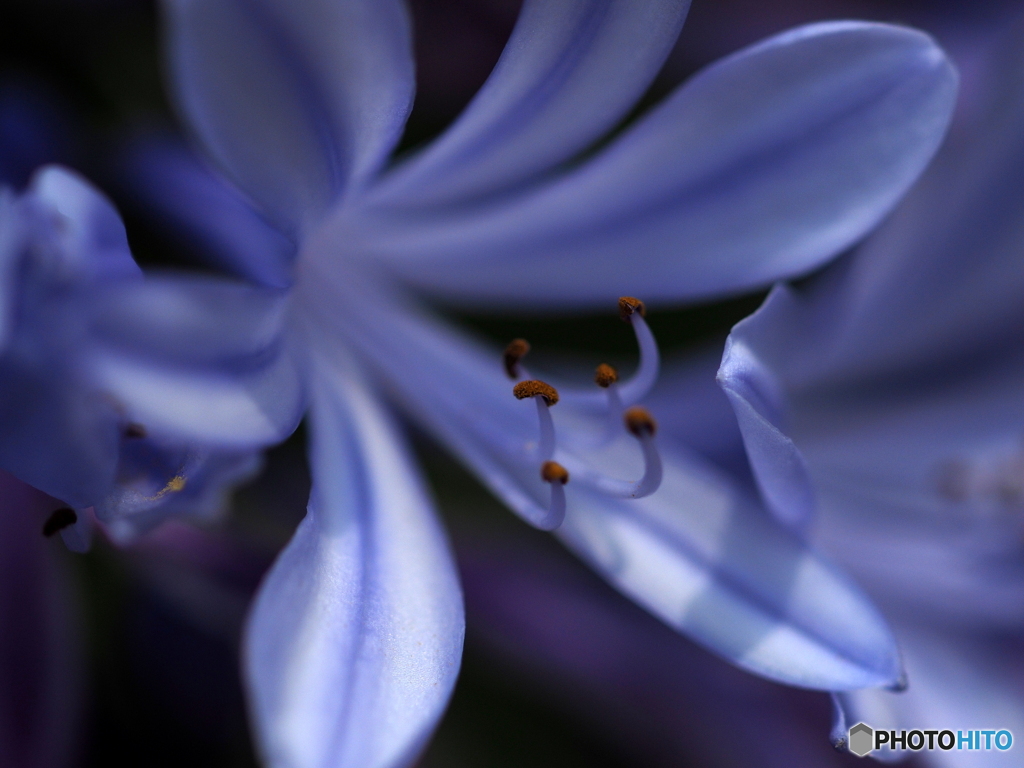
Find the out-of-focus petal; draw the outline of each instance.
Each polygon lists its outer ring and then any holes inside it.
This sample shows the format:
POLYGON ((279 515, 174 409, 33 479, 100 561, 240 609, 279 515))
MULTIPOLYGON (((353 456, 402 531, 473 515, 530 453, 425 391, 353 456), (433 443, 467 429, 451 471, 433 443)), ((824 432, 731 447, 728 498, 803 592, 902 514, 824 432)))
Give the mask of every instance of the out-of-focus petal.
POLYGON ((661 0, 639 3, 629 0, 587 0, 571 3, 554 0, 526 0, 517 24, 493 73, 464 112, 446 132, 384 181, 380 196, 387 204, 405 207, 472 202, 475 198, 506 190, 571 158, 620 121, 650 84, 671 49, 686 16, 690 0, 661 0))
POLYGON ((816 537, 852 569, 862 584, 884 597, 892 611, 926 611, 948 623, 1020 628, 1024 623, 1024 568, 1018 547, 1022 531, 1019 488, 1022 445, 1024 360, 999 360, 956 376, 936 376, 889 391, 883 386, 857 392, 839 391, 792 399, 793 435, 808 461, 821 505, 816 537))
MULTIPOLYGON (((785 435, 804 458, 819 503, 815 539, 838 557, 870 591, 887 598, 883 607, 896 612, 929 611, 949 622, 1019 627, 1024 619, 1020 606, 1024 593, 1024 571, 1017 543, 1021 537, 1019 475, 1024 456, 1021 438, 1024 427, 1024 358, 1013 345, 1008 351, 979 348, 971 359, 935 360, 931 366, 861 371, 846 369, 844 323, 851 296, 843 290, 859 284, 844 282, 851 264, 838 265, 803 289, 778 287, 759 311, 736 327, 733 337, 770 370, 788 418, 785 435)), ((745 433, 750 457, 756 465, 758 436, 745 433)), ((779 471, 773 482, 782 483, 793 476, 779 471)))
POLYGON ((271 215, 295 227, 311 222, 335 198, 375 173, 399 137, 410 107, 414 87, 409 18, 400 0, 364 0, 292 2, 285 0, 167 0, 164 5, 168 22, 170 69, 179 106, 212 157, 271 215))
POLYGON ((269 287, 286 288, 291 282, 290 270, 296 247, 256 212, 241 194, 213 173, 189 150, 171 137, 151 136, 129 143, 120 161, 121 182, 139 207, 139 212, 148 217, 170 237, 186 245, 191 252, 199 252, 205 260, 232 273, 269 287))
MULTIPOLYGON (((976 634, 935 634, 925 626, 909 624, 897 627, 910 681, 910 687, 901 694, 872 689, 841 694, 851 724, 862 720, 876 728, 891 730, 948 729, 955 733, 977 728, 1008 729, 1015 741, 1024 729, 1024 708, 1020 701, 1019 691, 1024 672, 1015 643, 995 638, 981 638, 976 634)), ((936 749, 928 753, 929 764, 944 768, 982 768, 1015 765, 1019 759, 1015 742, 1013 748, 1004 752, 993 747, 989 750, 956 749, 949 751, 936 749)), ((900 762, 906 751, 881 751, 879 756, 885 762, 900 762)))
POLYGON ((977 120, 955 125, 937 158, 893 216, 843 265, 818 278, 803 300, 818 307, 816 321, 822 328, 821 340, 800 350, 801 379, 829 377, 837 381, 885 376, 946 360, 968 368, 972 356, 984 350, 1013 349, 1021 347, 1024 316, 1019 298, 1024 291, 1024 216, 1024 45, 1024 20, 1009 30, 1000 53, 987 63, 988 98, 977 120))
POLYGON ((390 213, 382 208, 342 212, 333 223, 333 238, 374 259, 382 259, 405 280, 451 299, 480 304, 583 306, 628 292, 652 301, 680 301, 746 289, 809 270, 853 243, 884 216, 924 169, 944 134, 955 98, 956 76, 948 60, 930 38, 918 31, 877 24, 834 22, 799 28, 761 43, 710 66, 588 162, 563 177, 513 199, 443 217, 419 218, 390 213))
POLYGON ((57 217, 55 227, 56 243, 62 262, 59 269, 66 272, 65 277, 91 281, 121 280, 141 277, 141 271, 131 255, 124 226, 116 210, 107 198, 78 174, 59 166, 48 166, 37 172, 30 183, 29 194, 57 217))
POLYGON ((460 663, 464 625, 461 593, 449 551, 414 467, 391 424, 371 395, 333 363, 324 362, 317 375, 312 412, 312 467, 314 488, 307 516, 269 574, 257 598, 247 629, 245 664, 257 736, 266 763, 273 768, 397 768, 413 762, 447 703, 460 663))
POLYGON ((0 465, 26 482, 75 507, 90 507, 109 487, 115 468, 118 437, 117 412, 104 396, 83 380, 82 359, 88 348, 83 297, 109 279, 138 277, 124 239, 124 231, 108 202, 76 176, 53 167, 37 174, 29 192, 16 198, 0 194, 0 316, 0 362, 0 465))
POLYGON ((282 292, 215 279, 163 276, 135 285, 112 287, 98 295, 93 307, 93 321, 98 342, 90 362, 101 385, 117 400, 129 419, 140 423, 147 431, 224 448, 245 448, 279 442, 296 428, 304 407, 300 375, 287 343, 286 298, 282 292))
MULTIPOLYGON (((796 529, 803 529, 813 517, 815 499, 805 460, 791 438, 785 432, 785 394, 770 368, 765 365, 746 342, 744 335, 745 323, 740 322, 729 337, 717 378, 733 407, 754 476, 767 506, 779 520, 796 529)), ((780 295, 784 289, 778 288, 768 301, 785 300, 780 295)))
POLYGON ((172 517, 181 517, 209 521, 226 510, 229 495, 234 488, 254 476, 262 466, 259 451, 212 450, 202 445, 170 442, 148 437, 122 439, 116 482, 111 491, 95 505, 95 515, 106 524, 106 531, 118 544, 128 543, 172 517))
MULTIPOLYGON (((894 641, 879 614, 855 587, 774 522, 752 499, 721 473, 693 457, 663 445, 664 480, 661 489, 645 499, 627 500, 605 496, 579 480, 567 485, 568 513, 559 533, 568 545, 619 589, 673 627, 744 668, 774 679, 802 686, 837 690, 893 683, 901 675, 894 641)), ((522 459, 523 446, 536 439, 537 422, 532 402, 517 402, 500 364, 500 353, 490 354, 436 320, 372 294, 362 293, 360 303, 351 309, 350 340, 389 385, 395 398, 464 460, 494 493, 522 516, 538 525, 538 511, 547 507, 547 489, 539 477, 538 465, 522 459)), ((624 439, 593 458, 595 469, 611 477, 640 471, 637 447, 624 439)), ((347 302, 320 307, 321 322, 337 321, 347 302)), ((567 404, 554 416, 559 430, 578 425, 567 404)))

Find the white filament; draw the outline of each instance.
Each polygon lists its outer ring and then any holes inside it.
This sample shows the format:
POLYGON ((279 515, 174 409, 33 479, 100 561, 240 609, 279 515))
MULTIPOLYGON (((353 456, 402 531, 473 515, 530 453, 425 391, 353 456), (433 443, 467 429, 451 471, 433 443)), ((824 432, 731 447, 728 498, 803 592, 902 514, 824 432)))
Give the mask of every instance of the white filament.
POLYGON ((553 530, 559 527, 564 520, 566 509, 566 500, 565 487, 560 481, 555 481, 548 484, 551 486, 551 497, 550 506, 545 517, 538 521, 535 525, 542 530, 553 530))
POLYGON ((644 472, 639 480, 629 481, 609 477, 567 457, 563 462, 574 480, 585 483, 605 494, 616 498, 639 499, 654 493, 660 486, 663 474, 661 458, 652 434, 643 434, 637 437, 644 459, 644 472))
POLYGON ((556 439, 554 425, 546 399, 540 394, 533 397, 536 403, 538 415, 540 436, 537 451, 537 455, 542 462, 552 459, 555 451, 556 439))
MULTIPOLYGON (((653 387, 658 378, 660 367, 660 355, 655 337, 643 318, 637 311, 627 318, 633 329, 639 349, 639 365, 631 378, 618 384, 620 403, 620 407, 630 406, 642 400, 653 387)), ((559 386, 560 397, 568 404, 591 412, 605 409, 611 405, 607 394, 590 389, 582 390, 559 386)))

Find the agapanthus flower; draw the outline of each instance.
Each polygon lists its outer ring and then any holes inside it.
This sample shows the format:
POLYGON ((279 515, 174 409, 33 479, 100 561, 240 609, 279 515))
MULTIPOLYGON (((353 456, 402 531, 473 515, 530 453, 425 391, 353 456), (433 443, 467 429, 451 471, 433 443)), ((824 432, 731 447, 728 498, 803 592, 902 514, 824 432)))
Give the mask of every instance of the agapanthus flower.
MULTIPOLYGON (((871 690, 842 695, 850 725, 860 718, 881 728, 972 728, 989 721, 1016 734, 1024 732, 1020 655, 1024 579, 1021 540, 1024 494, 1024 427, 1021 259, 1024 255, 1024 63, 1020 46, 1023 29, 1017 24, 1001 54, 991 60, 974 109, 966 109, 931 169, 883 228, 856 251, 801 286, 778 285, 761 310, 735 328, 719 374, 732 396, 758 481, 777 500, 801 498, 800 509, 817 540, 850 568, 882 605, 895 626, 910 678, 910 689, 898 695, 871 690)), ((987 765, 1000 760, 993 753, 931 753, 935 764, 987 765)))
MULTIPOLYGON (((641 345, 641 366, 628 382, 604 371, 605 390, 577 391, 528 378, 516 349, 506 360, 519 400, 496 350, 488 349, 421 307, 414 295, 485 305, 569 308, 609 304, 624 293, 663 303, 726 295, 807 271, 850 245, 885 215, 925 166, 946 129, 956 78, 941 51, 921 32, 845 21, 796 29, 743 51, 698 74, 657 108, 602 143, 652 80, 684 21, 686 2, 527 2, 499 65, 476 98, 443 137, 391 169, 384 169, 410 108, 413 86, 408 19, 401 2, 277 2, 172 0, 166 4, 171 74, 181 111, 211 158, 294 246, 295 260, 267 270, 295 278, 287 288, 180 275, 109 287, 94 322, 102 341, 89 360, 99 383, 146 429, 213 452, 244 452, 286 437, 308 405, 314 485, 308 513, 261 588, 247 629, 245 669, 260 746, 269 765, 398 766, 414 759, 444 706, 458 669, 463 627, 461 595, 447 547, 415 467, 384 403, 385 396, 439 438, 520 516, 557 534, 612 583, 666 622, 743 667, 781 681, 836 691, 898 683, 902 674, 890 632, 859 590, 763 513, 758 502, 720 473, 680 450, 658 450, 648 414, 627 411, 630 435, 618 418, 646 394, 657 373, 657 350, 636 300, 619 302, 641 345)), ((261 259, 292 251, 261 247, 261 259)))
POLYGON ((0 188, 0 256, 4 287, 0 307, 0 408, 0 465, 23 481, 63 502, 46 533, 59 532, 72 549, 87 549, 94 516, 109 524, 112 536, 127 538, 173 514, 212 514, 220 508, 226 483, 252 475, 259 458, 253 450, 210 450, 142 427, 123 402, 103 386, 94 364, 105 337, 100 320, 105 291, 142 283, 142 273, 130 254, 122 222, 112 205, 79 175, 54 165, 37 171, 23 194, 0 188))

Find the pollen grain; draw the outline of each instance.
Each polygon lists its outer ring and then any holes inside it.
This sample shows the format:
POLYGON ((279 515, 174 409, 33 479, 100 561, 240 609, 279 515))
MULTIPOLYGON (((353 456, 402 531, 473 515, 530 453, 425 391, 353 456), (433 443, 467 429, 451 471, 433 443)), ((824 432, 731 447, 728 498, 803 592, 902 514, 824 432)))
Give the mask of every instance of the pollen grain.
POLYGON ((564 486, 569 480, 569 473, 562 465, 554 461, 549 461, 544 462, 541 468, 541 476, 544 481, 550 483, 558 482, 564 486))
POLYGON ((639 406, 635 406, 628 409, 623 416, 626 427, 630 433, 637 437, 648 435, 654 436, 657 428, 656 422, 647 410, 639 406))
POLYGON ((559 396, 557 390, 552 386, 544 382, 537 380, 528 380, 519 383, 514 386, 513 391, 514 396, 520 400, 537 396, 542 396, 548 406, 552 406, 559 401, 559 396))

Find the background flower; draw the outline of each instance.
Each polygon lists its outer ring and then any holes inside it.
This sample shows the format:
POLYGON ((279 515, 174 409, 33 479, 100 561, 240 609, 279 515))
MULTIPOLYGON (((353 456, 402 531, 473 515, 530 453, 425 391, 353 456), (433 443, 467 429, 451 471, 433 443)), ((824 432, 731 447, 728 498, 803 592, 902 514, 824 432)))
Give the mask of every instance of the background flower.
MULTIPOLYGON (((758 483, 771 485, 782 502, 801 493, 817 539, 844 562, 877 597, 896 625, 912 686, 904 695, 861 692, 844 697, 852 718, 892 727, 956 727, 957 723, 992 721, 1015 732, 1024 728, 1019 651, 1021 640, 1021 421, 1020 260, 1024 250, 1020 197, 1024 115, 1020 108, 1024 79, 1018 22, 989 60, 972 110, 965 110, 949 141, 924 179, 887 224, 858 250, 801 286, 777 286, 760 311, 734 329, 719 375, 734 400, 758 483), (806 470, 792 471, 793 462, 804 462, 806 470)), ((936 764, 979 765, 1013 761, 1007 754, 930 754, 936 764)))

